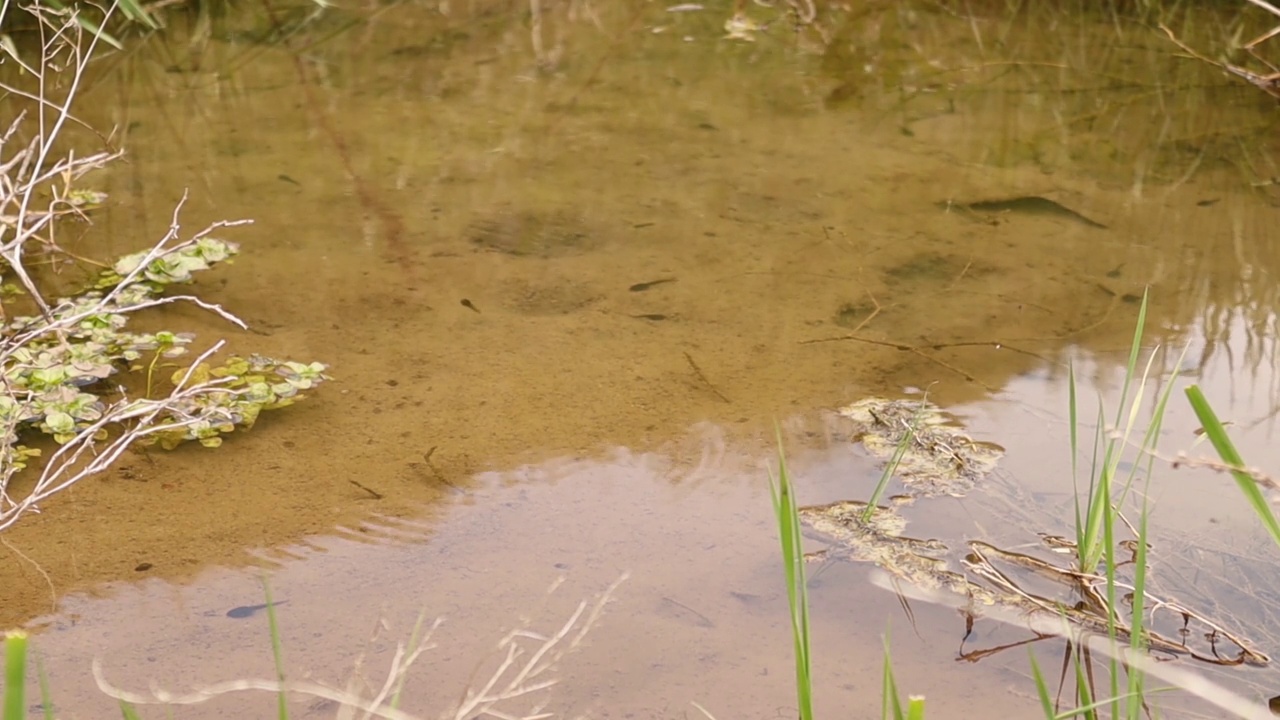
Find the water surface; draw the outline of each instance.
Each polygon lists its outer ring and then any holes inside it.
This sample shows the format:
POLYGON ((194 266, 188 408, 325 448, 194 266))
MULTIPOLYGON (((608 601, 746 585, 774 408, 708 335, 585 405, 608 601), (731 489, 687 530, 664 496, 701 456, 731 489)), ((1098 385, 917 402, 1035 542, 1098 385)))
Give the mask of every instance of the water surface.
MULTIPOLYGON (((938 505, 917 522, 947 540, 1065 531, 1071 518, 1064 364, 1074 358, 1085 395, 1116 394, 1142 291, 1152 289, 1147 334, 1162 378, 1178 366, 1233 420, 1250 463, 1280 467, 1274 448, 1276 247, 1266 132, 1275 108, 1255 89, 1172 54, 1166 39, 1141 24, 1059 17, 960 16, 928 3, 823 12, 823 32, 792 33, 781 20, 752 44, 721 38, 727 11, 555 4, 534 24, 523 7, 476 2, 448 10, 404 3, 370 15, 333 13, 283 42, 263 42, 270 20, 249 11, 207 29, 178 22, 169 33, 102 60, 80 111, 93 126, 114 128, 129 157, 98 178, 113 204, 95 218, 99 255, 130 251, 163 234, 180 197, 184 227, 249 216, 256 224, 227 233, 245 254, 199 286, 203 296, 240 314, 259 332, 241 335, 190 309, 162 318, 249 350, 331 363, 337 381, 214 452, 139 453, 8 533, 6 622, 50 628, 40 644, 67 687, 84 687, 85 656, 96 647, 119 685, 214 683, 232 669, 271 674, 260 614, 239 622, 224 613, 263 601, 252 566, 274 570, 289 654, 299 669, 339 682, 380 616, 404 636, 419 610, 450 617, 419 706, 444 707, 503 629, 540 607, 549 584, 567 578, 537 617, 551 625, 573 604, 631 571, 590 645, 565 667, 557 711, 609 716, 688 713, 693 699, 722 716, 790 713, 787 628, 764 473, 775 418, 785 422, 807 502, 866 496, 876 474, 823 412, 862 397, 922 390, 1009 451, 1001 487, 1020 489, 938 505)), ((894 596, 867 586, 861 569, 838 565, 820 573, 813 592, 824 709, 859 717, 878 700, 880 636, 890 624, 903 687, 928 694, 931 716, 961 718, 974 701, 1032 709, 1024 655, 976 666, 954 664, 957 617, 917 607, 913 630, 894 596)), ((1226 477, 1157 465, 1157 537, 1180 538, 1187 589, 1210 573, 1231 588, 1268 552, 1226 477)), ((1218 609, 1257 634, 1271 612, 1263 587, 1226 597, 1218 609)), ((1163 448, 1196 452, 1193 420, 1176 394, 1163 448)), ((1236 672, 1229 681, 1264 694, 1270 674, 1236 672)))

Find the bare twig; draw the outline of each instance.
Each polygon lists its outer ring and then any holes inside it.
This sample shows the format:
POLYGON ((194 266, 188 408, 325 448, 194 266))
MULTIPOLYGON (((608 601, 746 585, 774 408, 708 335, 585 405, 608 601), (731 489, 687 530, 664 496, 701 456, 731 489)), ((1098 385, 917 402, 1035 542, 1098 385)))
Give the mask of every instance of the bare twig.
MULTIPOLYGON (((111 289, 53 303, 45 298, 24 265, 33 244, 59 251, 52 231, 59 217, 83 215, 84 196, 74 193, 76 180, 122 155, 118 152, 101 152, 81 157, 72 152, 60 155, 58 139, 67 122, 78 122, 70 112, 98 37, 82 38, 74 12, 55 11, 38 3, 22 9, 35 17, 42 31, 39 61, 22 64, 33 90, 0 83, 7 102, 32 101, 36 106, 20 112, 0 135, 0 259, 20 279, 40 313, 39 317, 8 323, 0 337, 0 398, 8 402, 0 427, 0 532, 8 528, 27 512, 38 512, 41 503, 70 486, 111 466, 134 442, 200 425, 236 424, 228 407, 206 399, 242 396, 248 391, 227 387, 233 378, 196 381, 197 368, 223 347, 220 341, 198 356, 167 397, 134 399, 120 389, 108 405, 79 417, 74 431, 42 462, 33 485, 17 498, 10 482, 30 454, 16 447, 21 426, 48 417, 35 394, 19 377, 33 367, 29 358, 52 348, 68 349, 81 336, 83 321, 102 315, 119 316, 175 302, 190 302, 244 329, 246 323, 220 306, 189 295, 163 296, 135 292, 153 261, 206 240, 213 233, 248 221, 218 222, 182 241, 178 217, 186 198, 177 204, 167 233, 111 289), (71 74, 57 98, 50 94, 55 75, 71 74), (18 140, 27 131, 34 137, 26 141, 18 140)), ((0 12, 8 11, 8 3, 0 0, 0 12)))
POLYGON ((1277 8, 1264 0, 1246 0, 1246 1, 1271 13, 1280 17, 1280 9, 1277 8))
POLYGON ((731 400, 723 393, 711 382, 693 358, 689 352, 684 351, 683 354, 688 364, 695 374, 709 390, 721 400, 726 403, 731 403, 731 400))
MULTIPOLYGON (((1272 73, 1265 76, 1234 65, 1213 60, 1195 51, 1174 35, 1173 31, 1164 24, 1160 24, 1160 28, 1169 38, 1176 45, 1194 59, 1201 61, 1219 68, 1232 75, 1242 78, 1259 89, 1274 97, 1280 99, 1280 73, 1272 73)), ((1251 43, 1247 48, 1252 55, 1253 46, 1269 37, 1265 35, 1251 43)), ((1258 0, 1249 0, 1254 3, 1258 0)))
POLYGON ((588 602, 582 601, 561 628, 549 638, 531 633, 524 627, 511 632, 499 644, 499 650, 505 653, 504 658, 488 681, 478 690, 468 690, 459 705, 450 715, 452 720, 466 720, 484 715, 505 720, 535 720, 550 716, 537 707, 517 717, 499 710, 500 706, 555 685, 556 680, 537 680, 556 662, 579 645, 585 635, 596 623, 619 585, 629 577, 625 573, 605 590, 588 609, 588 602), (518 639, 531 639, 541 643, 527 660, 520 662, 526 651, 517 643, 518 639), (578 625, 585 611, 586 621, 578 625), (511 677, 502 683, 510 671, 511 677))
MULTIPOLYGON (((523 627, 511 632, 500 641, 498 647, 504 658, 489 679, 478 689, 467 689, 461 702, 443 717, 453 720, 463 720, 485 716, 505 720, 540 720, 553 715, 544 711, 545 699, 529 710, 519 712, 508 707, 554 685, 557 680, 543 677, 561 658, 578 647, 585 636, 595 625, 619 586, 629 576, 624 573, 592 602, 581 601, 555 634, 547 637, 523 627), (522 646, 520 640, 533 640, 539 644, 530 650, 522 646)), ((387 677, 376 694, 370 699, 356 691, 354 679, 343 690, 318 683, 256 679, 242 679, 213 684, 188 693, 173 693, 154 686, 149 694, 128 691, 112 685, 106 678, 98 657, 91 662, 94 678, 101 691, 115 699, 137 705, 157 704, 186 705, 202 703, 227 694, 244 691, 285 692, 326 699, 363 713, 362 719, 383 718, 387 720, 422 720, 419 716, 400 710, 387 702, 393 690, 401 685, 409 669, 431 645, 432 634, 443 623, 438 618, 422 639, 408 652, 403 644, 398 644, 387 677)))
POLYGON ((9 481, 18 469, 12 466, 4 467, 0 473, 0 531, 7 529, 25 512, 39 512, 38 504, 77 482, 107 469, 133 444, 151 435, 208 421, 207 415, 189 415, 185 417, 173 417, 175 410, 199 397, 213 392, 234 393, 242 392, 222 387, 233 378, 216 379, 184 387, 189 382, 196 367, 222 348, 224 342, 219 342, 199 356, 170 395, 159 400, 121 398, 101 414, 99 419, 78 430, 74 438, 61 445, 44 464, 34 486, 21 501, 15 500, 8 494, 9 481), (98 436, 117 426, 126 428, 119 436, 103 445, 99 444, 98 436), (162 414, 170 417, 166 422, 159 422, 162 414))
MULTIPOLYGON (((38 90, 33 93, 23 93, 3 85, 4 89, 34 100, 38 103, 36 115, 39 131, 31 144, 21 151, 12 163, 0 158, 0 163, 17 167, 17 172, 0 185, 0 212, 16 201, 17 208, 13 223, 0 223, 0 255, 9 265, 46 317, 49 311, 44 299, 23 264, 23 256, 29 241, 36 238, 39 231, 51 221, 63 200, 56 195, 43 216, 31 206, 43 185, 60 176, 67 182, 104 162, 101 154, 77 161, 73 155, 49 165, 57 139, 64 125, 71 117, 70 108, 77 95, 85 69, 96 48, 100 36, 96 34, 86 43, 81 43, 74 13, 52 11, 46 7, 34 5, 24 8, 39 20, 43 43, 36 76, 38 90), (51 100, 46 91, 56 67, 65 67, 70 74, 70 82, 61 101, 51 100), (5 240, 6 230, 11 226, 14 232, 13 240, 5 240), (60 60, 64 54, 69 56, 70 62, 60 60)), ((104 22, 109 19, 114 9, 114 4, 106 11, 104 22)))

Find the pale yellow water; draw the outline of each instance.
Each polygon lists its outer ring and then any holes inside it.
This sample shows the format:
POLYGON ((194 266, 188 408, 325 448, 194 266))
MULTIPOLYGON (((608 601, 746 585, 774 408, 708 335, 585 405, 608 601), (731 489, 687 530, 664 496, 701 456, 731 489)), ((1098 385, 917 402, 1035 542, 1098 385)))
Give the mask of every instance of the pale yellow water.
MULTIPOLYGON (((676 14, 657 4, 544 3, 540 38, 524 4, 474 2, 332 12, 285 43, 257 45, 230 30, 271 26, 251 8, 203 36, 183 26, 101 61, 79 111, 130 151, 99 180, 112 203, 96 216, 90 249, 101 257, 136 249, 161 236, 184 192, 183 227, 248 216, 256 223, 224 234, 243 244, 243 257, 200 284, 201 295, 243 316, 259 333, 239 333, 190 308, 157 319, 249 351, 331 363, 336 381, 215 451, 134 454, 112 475, 82 484, 6 535, 4 622, 34 627, 65 718, 113 713, 86 673, 95 654, 113 683, 142 692, 152 678, 173 691, 272 672, 264 617, 226 618, 228 609, 263 602, 255 567, 271 568, 290 671, 341 685, 380 617, 391 626, 370 650, 365 673, 376 678, 420 611, 449 618, 411 679, 406 707, 425 717, 447 708, 500 637, 525 618, 550 633, 577 603, 631 573, 580 652, 560 662, 549 708, 568 717, 697 717, 694 700, 720 718, 794 714, 786 605, 766 483, 775 418, 795 456, 803 502, 866 496, 878 475, 826 411, 862 397, 920 389, 1008 451, 1001 481, 1022 499, 992 493, 923 507, 912 529, 953 542, 980 536, 1018 544, 1038 531, 1065 533, 1071 519, 1065 360, 1075 359, 1090 417, 1094 390, 1116 397, 1143 287, 1151 286, 1147 347, 1162 343, 1159 368, 1181 367, 1235 423, 1242 452, 1258 467, 1280 467, 1275 449, 1277 249, 1270 164, 1273 100, 1196 62, 1175 58, 1163 34, 1134 23, 953 13, 927 3, 820 8, 823 30, 793 34, 782 19, 752 44, 721 38, 729 7, 676 14), (1068 214, 964 211, 970 202, 1046 197, 1093 222, 1068 214)), ((950 611, 913 606, 914 629, 894 596, 866 584, 864 567, 826 567, 811 586, 821 714, 878 718, 881 636, 889 627, 901 687, 929 696, 929 717, 1035 716, 1023 648, 975 665, 955 663, 964 621, 950 611)), ((1276 549, 1260 540, 1228 477, 1158 465, 1151 492, 1171 583, 1261 641, 1269 639, 1266 568, 1276 549)), ((250 693, 178 710, 179 717, 270 717, 273 697, 250 693)), ((1161 447, 1208 456, 1178 390, 1161 447)), ((1271 671, 1232 671, 1223 680, 1265 697, 1271 671)), ((968 644, 1018 639, 988 626, 968 644)), ((300 712, 331 718, 334 708, 298 700, 300 712)), ((1049 666, 1062 646, 1043 642, 1049 666)))

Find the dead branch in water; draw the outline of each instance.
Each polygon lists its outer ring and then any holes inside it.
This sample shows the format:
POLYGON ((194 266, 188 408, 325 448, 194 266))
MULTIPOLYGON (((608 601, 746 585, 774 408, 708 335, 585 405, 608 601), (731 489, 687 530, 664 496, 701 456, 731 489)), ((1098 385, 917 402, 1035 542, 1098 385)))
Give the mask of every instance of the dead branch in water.
MULTIPOLYGON (((1239 66, 1211 59, 1196 51, 1176 36, 1169 27, 1161 23, 1159 27, 1175 45, 1192 58, 1219 68, 1229 74, 1242 79, 1275 98, 1280 99, 1280 70, 1256 52, 1257 47, 1280 34, 1280 26, 1275 27, 1240 47, 1248 54, 1271 71, 1266 74, 1260 74, 1239 66)), ((1279 17, 1280 10, 1264 0, 1245 0, 1279 17)))

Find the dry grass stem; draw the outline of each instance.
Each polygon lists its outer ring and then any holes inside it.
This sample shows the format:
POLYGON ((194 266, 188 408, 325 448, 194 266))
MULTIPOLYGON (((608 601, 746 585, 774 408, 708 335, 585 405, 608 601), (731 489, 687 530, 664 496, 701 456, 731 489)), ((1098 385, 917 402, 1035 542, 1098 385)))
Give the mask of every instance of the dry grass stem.
MULTIPOLYGON (((981 616, 1010 625, 1025 628, 1041 635, 1063 637, 1101 657, 1111 658, 1169 684, 1226 712, 1231 717, 1247 720, 1274 720, 1274 716, 1267 707, 1235 693, 1211 680, 1203 674, 1153 657, 1145 652, 1133 652, 1127 647, 1114 645, 1105 634, 1082 628, 1055 612, 1025 613, 997 605, 983 607, 981 616)), ((899 582, 884 570, 874 570, 871 575, 872 583, 886 590, 899 593, 910 599, 951 607, 965 612, 968 600, 957 595, 923 588, 915 584, 899 582)))
MULTIPOLYGON (((28 294, 26 300, 39 311, 36 318, 8 322, 0 339, 0 394, 12 408, 28 408, 35 400, 30 390, 20 384, 19 376, 35 367, 22 359, 49 347, 69 348, 75 343, 82 322, 100 315, 123 315, 171 303, 190 302, 244 329, 246 323, 220 306, 189 295, 124 295, 127 289, 144 280, 149 265, 160 257, 198 245, 213 233, 248 221, 217 222, 182 241, 178 218, 186 198, 176 206, 168 231, 117 284, 97 295, 50 301, 45 297, 25 265, 34 249, 60 254, 54 231, 60 218, 84 216, 84 210, 100 202, 100 194, 76 189, 81 177, 121 156, 117 150, 81 155, 61 148, 60 135, 68 122, 78 122, 70 111, 98 37, 85 37, 73 14, 37 5, 25 8, 40 24, 40 59, 30 63, 18 57, 11 44, 0 44, 0 50, 26 70, 24 88, 0 82, 0 96, 14 114, 0 136, 0 269, 17 277, 28 294)), ((195 400, 213 393, 244 393, 225 387, 227 379, 195 380, 196 368, 223 348, 219 341, 198 357, 167 397, 133 399, 122 388, 91 423, 86 421, 42 463, 33 482, 13 483, 22 465, 13 447, 31 419, 31 412, 8 412, 0 428, 5 444, 0 464, 0 532, 29 512, 38 512, 40 503, 81 480, 109 468, 132 444, 149 436, 211 421, 227 422, 226 411, 212 404, 206 413, 195 400)), ((7 1, 1 2, 0 17, 10 8, 7 1)))
MULTIPOLYGON (((458 706, 445 713, 443 717, 461 720, 486 716, 503 720, 540 720, 554 715, 545 711, 546 698, 538 698, 532 707, 519 711, 508 708, 556 684, 557 680, 545 676, 561 658, 578 647, 597 622, 619 586, 629 575, 623 574, 592 602, 582 600, 555 633, 547 637, 524 626, 507 634, 497 645, 504 658, 481 688, 467 690, 458 706), (532 648, 524 647, 521 640, 532 640, 538 644, 532 648)), ((333 701, 341 705, 340 718, 353 718, 358 710, 360 719, 422 720, 420 716, 397 709, 387 700, 404 681, 409 670, 425 651, 434 648, 430 640, 442 621, 438 619, 410 651, 398 643, 386 677, 372 698, 361 694, 355 677, 342 689, 315 682, 242 679, 212 684, 187 693, 176 693, 152 686, 149 694, 128 691, 113 685, 106 678, 98 657, 92 661, 92 671, 99 689, 112 698, 135 705, 187 705, 203 703, 227 694, 245 691, 283 692, 333 701)))
POLYGON ((498 649, 505 654, 503 659, 488 681, 478 690, 467 690, 457 708, 447 716, 455 720, 466 720, 484 715, 504 720, 537 720, 551 715, 542 711, 546 700, 541 700, 523 714, 515 715, 498 707, 526 698, 537 691, 549 688, 558 681, 551 679, 539 679, 565 655, 578 647, 585 636, 596 623, 618 587, 629 576, 625 573, 613 583, 589 606, 587 601, 582 601, 561 628, 552 636, 546 637, 523 628, 512 631, 499 642, 498 649), (527 639, 539 643, 526 660, 520 661, 529 651, 517 641, 527 639))
MULTIPOLYGON (((47 315, 47 310, 40 292, 24 266, 23 257, 32 239, 52 244, 52 237, 43 238, 38 234, 58 216, 76 211, 73 199, 66 194, 75 179, 117 157, 120 153, 100 153, 79 159, 71 152, 57 159, 55 148, 64 125, 73 118, 70 111, 89 61, 97 47, 99 36, 94 34, 86 43, 72 13, 54 11, 38 4, 24 9, 41 21, 42 41, 38 64, 34 67, 23 65, 37 81, 34 93, 2 83, 0 88, 12 95, 35 102, 38 131, 30 142, 6 158, 3 153, 28 115, 22 111, 7 130, 0 151, 0 215, 0 256, 20 279, 27 291, 47 315), (68 87, 57 100, 49 95, 55 78, 69 78, 68 87), (46 186, 53 192, 44 210, 34 208, 46 186), (62 180, 62 193, 57 186, 56 180, 62 180)), ((107 11, 104 21, 110 18, 113 6, 107 11)))
MULTIPOLYGON (((12 465, 0 468, 0 531, 5 530, 27 512, 39 512, 39 504, 83 479, 106 470, 134 443, 151 435, 194 424, 207 419, 199 416, 190 416, 163 423, 158 422, 161 415, 171 415, 177 406, 196 397, 214 392, 228 392, 222 385, 231 379, 219 379, 184 387, 190 380, 194 368, 221 349, 224 343, 219 342, 199 356, 188 370, 183 380, 170 395, 158 400, 121 398, 106 409, 99 419, 78 431, 74 438, 60 446, 43 465, 33 487, 19 500, 10 495, 11 481, 18 469, 12 465), (107 434, 108 428, 117 426, 126 428, 118 436, 104 443, 100 441, 100 436, 107 434)), ((4 389, 13 398, 12 389, 5 385, 4 389)))

